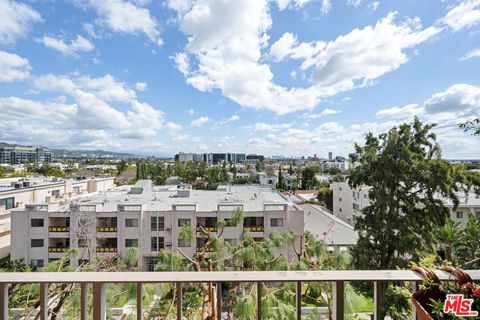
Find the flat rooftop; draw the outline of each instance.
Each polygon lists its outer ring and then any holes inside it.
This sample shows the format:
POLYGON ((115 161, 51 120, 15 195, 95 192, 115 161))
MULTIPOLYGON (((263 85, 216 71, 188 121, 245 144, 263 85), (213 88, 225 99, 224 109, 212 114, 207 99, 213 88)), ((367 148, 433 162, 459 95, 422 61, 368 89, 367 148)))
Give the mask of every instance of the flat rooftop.
POLYGON ((264 211, 264 204, 275 205, 287 205, 289 211, 302 211, 299 207, 269 186, 251 185, 243 185, 219 186, 217 190, 198 190, 182 189, 182 187, 172 186, 154 186, 150 189, 146 188, 144 192, 138 193, 138 187, 145 187, 145 181, 140 181, 134 186, 123 186, 107 191, 85 196, 60 203, 60 211, 67 211, 70 203, 75 203, 79 205, 101 205, 104 212, 117 212, 117 205, 142 205, 144 211, 170 211, 174 205, 196 205, 197 212, 212 212, 217 211, 217 205, 234 205, 236 204, 243 205, 243 211, 264 211), (177 190, 189 190, 188 196, 182 197, 177 194, 177 190))

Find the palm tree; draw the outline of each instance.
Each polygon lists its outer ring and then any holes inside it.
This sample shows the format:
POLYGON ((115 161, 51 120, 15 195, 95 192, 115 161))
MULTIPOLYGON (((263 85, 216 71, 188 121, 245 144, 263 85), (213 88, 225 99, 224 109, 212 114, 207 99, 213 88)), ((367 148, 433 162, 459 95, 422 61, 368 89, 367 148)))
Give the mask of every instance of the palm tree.
POLYGON ((461 238, 462 233, 459 227, 460 223, 454 221, 449 218, 446 223, 443 227, 439 228, 437 232, 437 241, 439 245, 440 249, 442 249, 445 253, 445 260, 451 262, 453 257, 453 250, 460 244, 461 238))

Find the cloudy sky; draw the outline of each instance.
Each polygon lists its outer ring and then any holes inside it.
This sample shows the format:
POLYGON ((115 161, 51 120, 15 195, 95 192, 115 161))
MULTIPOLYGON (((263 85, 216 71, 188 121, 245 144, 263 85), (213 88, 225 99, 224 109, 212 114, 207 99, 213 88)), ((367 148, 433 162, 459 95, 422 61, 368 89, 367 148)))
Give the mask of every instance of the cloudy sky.
POLYGON ((480 158, 480 141, 457 128, 458 123, 480 115, 480 0, 219 0, 38 0, 24 1, 0 0, 0 141, 76 149, 100 149, 162 155, 184 152, 254 152, 270 155, 326 155, 330 151, 343 156, 351 152, 355 142, 361 143, 367 130, 379 134, 398 123, 412 120, 415 115, 425 121, 438 124, 436 130, 445 158, 480 158))

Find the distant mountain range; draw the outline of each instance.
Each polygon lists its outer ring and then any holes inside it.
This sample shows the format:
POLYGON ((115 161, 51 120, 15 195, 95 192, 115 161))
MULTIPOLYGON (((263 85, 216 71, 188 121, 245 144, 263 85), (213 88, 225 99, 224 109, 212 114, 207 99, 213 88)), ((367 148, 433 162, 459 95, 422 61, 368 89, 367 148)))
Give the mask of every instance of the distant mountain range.
POLYGON ((121 152, 116 152, 101 150, 78 150, 56 149, 51 149, 53 156, 59 158, 81 157, 94 158, 135 158, 142 157, 144 156, 121 152))
MULTIPOLYGON (((134 158, 143 157, 145 156, 122 152, 116 152, 101 150, 76 150, 62 149, 58 149, 48 148, 51 150, 53 157, 62 158, 80 157, 93 158, 134 158)), ((6 147, 23 146, 18 144, 11 144, 3 142, 0 142, 0 147, 6 147)))

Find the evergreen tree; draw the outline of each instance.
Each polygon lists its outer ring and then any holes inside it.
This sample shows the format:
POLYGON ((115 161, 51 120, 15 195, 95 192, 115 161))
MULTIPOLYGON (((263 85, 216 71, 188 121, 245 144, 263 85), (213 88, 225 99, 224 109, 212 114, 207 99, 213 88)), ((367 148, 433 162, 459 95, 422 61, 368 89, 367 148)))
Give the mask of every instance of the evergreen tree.
MULTIPOLYGON (((418 260, 419 256, 426 252, 432 252, 437 228, 444 225, 451 211, 443 204, 446 199, 451 200, 455 208, 458 204, 457 192, 469 190, 471 180, 464 169, 441 159, 441 153, 435 135, 431 131, 434 125, 425 125, 415 117, 413 123, 407 123, 392 128, 389 132, 376 137, 372 133, 367 134, 364 146, 355 145, 356 153, 351 155, 352 162, 359 165, 352 170, 348 181, 352 189, 370 185, 369 197, 372 203, 363 209, 362 214, 355 219, 355 228, 360 236, 353 251, 354 263, 358 269, 394 269, 407 266, 408 259, 418 260)), ((381 283, 379 289, 380 304, 382 305, 387 283, 381 283)))

